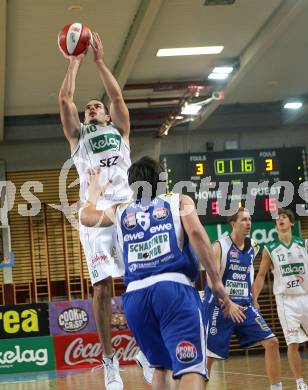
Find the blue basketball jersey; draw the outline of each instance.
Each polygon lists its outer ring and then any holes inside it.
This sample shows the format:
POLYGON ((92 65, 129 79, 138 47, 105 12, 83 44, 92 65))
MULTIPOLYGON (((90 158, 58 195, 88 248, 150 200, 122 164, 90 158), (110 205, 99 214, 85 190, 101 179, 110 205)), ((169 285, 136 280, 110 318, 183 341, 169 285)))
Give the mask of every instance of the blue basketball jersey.
POLYGON ((198 261, 192 249, 189 245, 188 240, 181 223, 180 212, 180 201, 179 194, 168 194, 158 196, 152 200, 144 201, 138 201, 120 205, 117 209, 117 219, 118 251, 124 262, 125 266, 125 284, 151 276, 166 273, 182 273, 192 280, 196 280, 198 273, 198 261))
MULTIPOLYGON (((251 289, 254 278, 254 271, 253 262, 259 250, 259 246, 251 239, 247 237, 245 241, 245 246, 243 250, 240 250, 233 242, 230 236, 223 237, 218 241, 221 247, 221 268, 220 273, 222 281, 231 300, 240 305, 249 305, 252 301, 251 289)), ((209 303, 213 300, 211 290, 207 286, 206 296, 209 303)))

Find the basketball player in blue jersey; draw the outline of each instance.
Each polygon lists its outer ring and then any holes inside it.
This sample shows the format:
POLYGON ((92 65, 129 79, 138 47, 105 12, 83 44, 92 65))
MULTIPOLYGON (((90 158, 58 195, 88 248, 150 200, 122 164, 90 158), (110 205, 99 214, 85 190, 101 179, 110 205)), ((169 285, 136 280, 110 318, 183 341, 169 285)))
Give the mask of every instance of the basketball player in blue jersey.
MULTIPOLYGON (((106 193, 98 200, 98 208, 103 210, 116 203, 128 201, 131 197, 131 191, 127 182, 127 169, 131 166, 129 143, 130 123, 128 110, 123 98, 121 90, 116 80, 105 64, 103 46, 98 33, 93 33, 93 41, 92 45, 94 60, 101 80, 110 100, 110 112, 113 124, 109 124, 110 117, 103 103, 95 99, 89 101, 85 108, 85 123, 81 124, 76 106, 73 99, 75 90, 75 83, 77 74, 84 55, 74 56, 67 56, 63 53, 64 57, 69 60, 68 68, 59 93, 59 102, 61 118, 65 135, 70 145, 72 157, 78 172, 80 181, 80 196, 82 201, 87 200, 87 178, 88 170, 97 166, 101 166, 101 180, 105 181, 112 176, 113 182, 106 193)), ((120 376, 118 363, 113 353, 111 342, 111 309, 112 277, 118 277, 123 275, 123 269, 117 261, 112 257, 114 228, 110 227, 105 230, 85 227, 80 225, 80 238, 84 251, 93 288, 93 309, 97 330, 104 352, 103 361, 106 390, 123 390, 123 384, 120 376)), ((146 380, 151 381, 151 370, 147 370, 147 363, 142 354, 138 356, 144 364, 144 372, 147 376, 146 380)))
POLYGON ((248 210, 242 207, 233 216, 229 217, 228 221, 232 227, 232 231, 230 235, 223 237, 213 244, 216 268, 220 273, 223 283, 230 298, 234 303, 241 307, 246 318, 241 324, 235 324, 229 319, 224 317, 221 308, 216 304, 212 290, 211 276, 208 275, 208 286, 206 287, 204 304, 206 316, 208 320, 207 354, 209 372, 215 359, 226 359, 229 355, 229 345, 233 332, 237 337, 241 347, 245 348, 260 344, 265 348, 265 367, 272 389, 282 389, 281 378, 281 365, 278 340, 267 325, 258 310, 252 303, 252 286, 254 278, 254 270, 253 263, 259 249, 258 245, 249 237, 251 226, 251 217, 248 210))
POLYGON ((180 379, 179 390, 204 389, 204 383, 207 376, 205 346, 205 335, 199 295, 192 285, 198 274, 198 264, 188 243, 189 242, 213 281, 212 290, 215 297, 222 305, 222 311, 236 321, 241 321, 244 316, 241 309, 229 299, 212 261, 213 253, 209 239, 200 222, 192 199, 185 195, 174 194, 170 195, 162 194, 157 196, 159 180, 159 163, 145 156, 130 167, 128 175, 128 183, 135 184, 134 201, 103 211, 96 210, 96 204, 102 190, 96 171, 92 171, 87 201, 80 212, 81 223, 90 226, 107 226, 114 222, 117 227, 117 236, 118 248, 125 265, 125 282, 127 289, 123 299, 124 309, 130 329, 151 365, 155 367, 152 388, 158 390, 167 389, 167 371, 172 370, 174 379, 180 379))

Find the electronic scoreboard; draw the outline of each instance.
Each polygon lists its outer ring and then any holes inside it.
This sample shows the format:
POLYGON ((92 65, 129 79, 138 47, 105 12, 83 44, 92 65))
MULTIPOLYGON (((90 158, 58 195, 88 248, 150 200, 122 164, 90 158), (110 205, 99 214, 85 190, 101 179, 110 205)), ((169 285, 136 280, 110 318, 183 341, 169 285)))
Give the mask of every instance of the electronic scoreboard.
POLYGON ((168 190, 176 192, 181 191, 188 194, 195 199, 201 221, 205 223, 221 223, 226 222, 226 216, 222 216, 221 208, 229 209, 232 201, 239 206, 249 206, 249 200, 254 202, 254 208, 248 207, 252 214, 254 220, 266 220, 272 218, 271 213, 277 209, 277 202, 282 200, 286 196, 290 196, 290 203, 288 207, 295 211, 297 204, 306 209, 307 205, 299 194, 299 186, 307 180, 305 148, 300 147, 254 150, 238 150, 215 152, 161 155, 161 161, 164 169, 168 174, 168 190), (283 182, 287 182, 287 188, 283 182))

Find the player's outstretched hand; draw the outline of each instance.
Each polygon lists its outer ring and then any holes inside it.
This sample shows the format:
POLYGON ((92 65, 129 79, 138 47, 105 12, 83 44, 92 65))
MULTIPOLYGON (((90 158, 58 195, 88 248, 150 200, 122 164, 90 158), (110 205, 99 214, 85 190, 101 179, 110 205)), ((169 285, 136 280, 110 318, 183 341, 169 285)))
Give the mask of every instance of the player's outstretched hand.
POLYGON ((77 61, 77 62, 81 63, 83 59, 87 53, 87 49, 86 51, 82 53, 77 56, 69 55, 64 52, 58 42, 58 46, 60 51, 64 57, 65 58, 71 62, 73 61, 77 61))
POLYGON ((88 172, 88 182, 89 186, 88 187, 88 198, 91 202, 96 204, 97 201, 101 194, 104 194, 107 188, 111 183, 111 181, 109 181, 105 183, 101 183, 100 176, 100 167, 95 167, 97 168, 89 169, 88 172))
POLYGON ((93 51, 94 61, 99 61, 104 59, 104 52, 102 40, 97 32, 93 32, 92 37, 92 42, 90 43, 93 51))
POLYGON ((229 299, 225 299, 221 305, 224 316, 232 319, 232 321, 238 323, 242 323, 246 318, 245 314, 243 312, 243 307, 233 302, 228 298, 229 299))

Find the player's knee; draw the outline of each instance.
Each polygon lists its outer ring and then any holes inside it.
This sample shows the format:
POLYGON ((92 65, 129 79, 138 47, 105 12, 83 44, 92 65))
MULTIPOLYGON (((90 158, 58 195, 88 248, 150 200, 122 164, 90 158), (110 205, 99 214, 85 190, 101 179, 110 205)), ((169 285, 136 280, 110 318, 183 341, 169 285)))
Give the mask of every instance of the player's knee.
POLYGON ((288 345, 288 350, 292 352, 294 351, 298 351, 299 347, 299 344, 297 343, 292 343, 288 345))
POLYGON ((101 300, 106 300, 111 298, 112 294, 112 282, 111 278, 107 278, 95 284, 93 287, 94 298, 101 300))
POLYGON ((276 350, 279 349, 279 341, 277 337, 273 337, 269 339, 268 339, 264 345, 264 347, 272 350, 276 350))

